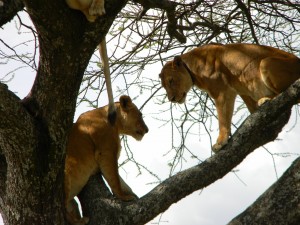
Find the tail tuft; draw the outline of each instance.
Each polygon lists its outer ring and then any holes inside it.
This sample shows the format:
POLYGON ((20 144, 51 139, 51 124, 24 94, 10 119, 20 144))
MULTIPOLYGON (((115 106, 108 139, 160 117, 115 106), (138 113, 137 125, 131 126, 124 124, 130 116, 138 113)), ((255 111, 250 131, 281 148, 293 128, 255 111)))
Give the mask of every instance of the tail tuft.
POLYGON ((109 107, 108 114, 108 119, 109 123, 113 126, 116 122, 117 117, 116 108, 114 107, 109 107))

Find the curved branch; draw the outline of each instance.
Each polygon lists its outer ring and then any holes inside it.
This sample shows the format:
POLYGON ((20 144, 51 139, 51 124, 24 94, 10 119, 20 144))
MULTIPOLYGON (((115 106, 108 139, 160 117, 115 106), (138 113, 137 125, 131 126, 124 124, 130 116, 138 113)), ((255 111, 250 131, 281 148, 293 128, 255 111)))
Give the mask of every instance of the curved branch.
POLYGON ((0 210, 6 205, 2 204, 4 203, 3 198, 5 195, 6 186, 7 170, 7 163, 4 155, 2 154, 1 153, 1 147, 0 149, 0 210))
POLYGON ((245 15, 248 21, 250 28, 252 36, 256 44, 259 44, 259 42, 256 36, 250 13, 250 12, 247 8, 245 4, 240 0, 234 0, 237 2, 238 6, 242 11, 245 15))
POLYGON ((34 122, 29 113, 25 109, 22 104, 19 98, 12 92, 8 89, 7 85, 0 83, 0 116, 1 120, 0 127, 0 149, 0 153, 4 154, 7 157, 20 153, 20 152, 23 146, 25 149, 24 143, 28 143, 27 138, 34 138, 34 122), (11 142, 15 142, 15 146, 19 146, 20 148, 16 148, 12 147, 13 145, 10 146, 11 142))
MULTIPOLYGON (((37 189, 39 181, 37 178, 40 174, 37 170, 44 167, 42 158, 37 159, 37 154, 43 155, 43 152, 37 152, 36 147, 40 145, 42 141, 37 134, 38 133, 37 124, 23 106, 19 98, 7 88, 5 84, 0 83, 0 115, 1 119, 0 128, 0 206, 4 221, 9 217, 10 210, 15 206, 10 199, 19 199, 16 203, 17 207, 24 209, 24 205, 28 204, 29 199, 36 203, 37 203, 40 196, 34 197, 37 192, 32 187, 28 188, 28 184, 27 179, 34 183, 37 189), (24 192, 26 192, 26 199, 24 199, 24 192), (20 184, 23 184, 21 190, 20 192, 20 184), (38 164, 37 168, 34 167, 38 164)), ((26 220, 25 213, 23 218, 26 220)))
POLYGON ((181 33, 177 31, 177 20, 175 16, 175 7, 172 9, 170 9, 166 10, 168 19, 169 21, 167 25, 167 31, 169 35, 172 39, 174 37, 181 43, 186 43, 186 37, 181 33))
POLYGON ((24 6, 23 2, 20 0, 9 0, 3 1, 0 0, 0 27, 7 23, 8 22, 13 19, 13 18, 19 11, 23 10, 24 6))
POLYGON ((274 184, 262 195, 248 208, 242 213, 231 221, 228 225, 256 224, 287 224, 294 225, 299 224, 300 218, 300 212, 299 208, 300 202, 300 178, 299 174, 300 168, 300 157, 298 157, 289 168, 275 184, 274 184))
MULTIPOLYGON (((85 190, 82 194, 82 198, 83 208, 91 218, 91 225, 95 224, 100 220, 122 222, 122 224, 144 224, 154 218, 155 216, 164 211, 174 203, 195 191, 206 187, 217 180, 221 178, 242 162, 245 157, 257 148, 275 139, 289 119, 292 106, 296 103, 300 96, 300 79, 298 81, 277 97, 261 106, 258 111, 248 117, 220 152, 198 165, 177 174, 164 181, 150 192, 137 201, 129 203, 120 202, 119 200, 107 199, 107 194, 102 194, 86 197, 85 190)), ((91 187, 89 183, 85 188, 91 190, 91 187)), ((97 184, 92 188, 97 189, 97 184)))

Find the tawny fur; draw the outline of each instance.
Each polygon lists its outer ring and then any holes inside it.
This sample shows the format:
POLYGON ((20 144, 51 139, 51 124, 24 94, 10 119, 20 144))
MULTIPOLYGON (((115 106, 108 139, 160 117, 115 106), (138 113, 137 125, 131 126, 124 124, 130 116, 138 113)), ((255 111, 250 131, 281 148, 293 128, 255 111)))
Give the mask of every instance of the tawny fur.
POLYGON ((173 61, 167 62, 162 69, 160 76, 162 85, 166 90, 168 99, 173 102, 184 103, 187 93, 193 85, 205 91, 214 99, 218 115, 219 125, 219 135, 217 140, 213 147, 213 151, 218 151, 221 147, 227 143, 230 133, 231 121, 233 113, 236 95, 240 95, 251 113, 255 111, 259 105, 265 101, 274 97, 283 91, 300 77, 300 59, 294 55, 273 47, 250 44, 231 44, 223 45, 209 44, 194 49, 180 56, 175 57, 173 61))
POLYGON ((105 14, 104 0, 66 0, 66 2, 70 8, 82 11, 86 17, 88 21, 93 22, 95 21, 98 16, 101 16, 105 14))
POLYGON ((141 140, 148 130, 141 113, 128 96, 120 96, 120 103, 115 103, 117 115, 115 126, 111 126, 107 118, 107 114, 108 106, 96 109, 86 112, 81 115, 73 126, 70 132, 67 145, 65 165, 65 187, 67 218, 70 223, 74 225, 86 224, 89 221, 87 217, 80 218, 78 207, 74 199, 75 196, 80 192, 87 182, 90 176, 100 171, 110 187, 114 195, 122 200, 126 201, 133 200, 136 196, 128 185, 123 181, 118 172, 118 160, 121 148, 119 135, 123 134, 132 136, 137 140, 141 140))

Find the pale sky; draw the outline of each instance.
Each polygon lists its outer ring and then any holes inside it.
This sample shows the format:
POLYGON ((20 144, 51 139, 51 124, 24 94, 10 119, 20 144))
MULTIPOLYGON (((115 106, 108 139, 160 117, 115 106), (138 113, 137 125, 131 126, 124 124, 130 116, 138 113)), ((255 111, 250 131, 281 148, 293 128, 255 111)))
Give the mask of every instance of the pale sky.
MULTIPOLYGON (((185 224, 194 225, 220 225, 225 224, 252 204, 270 185, 276 181, 276 176, 272 156, 261 148, 250 155, 235 169, 236 173, 229 173, 222 179, 218 181, 201 191, 196 192, 173 205, 164 213, 147 224, 157 224, 159 220, 161 225, 165 224, 172 225, 181 225, 185 224)), ((150 130, 141 142, 137 142, 130 137, 128 138, 135 158, 138 162, 160 176, 162 181, 169 176, 169 168, 168 164, 172 158, 172 154, 165 155, 170 148, 170 130, 165 127, 160 127, 160 125, 152 116, 157 110, 158 106, 151 102, 144 109, 145 120, 150 130)), ((292 153, 299 154, 299 140, 300 126, 295 121, 296 114, 294 113, 289 123, 281 133, 278 140, 265 146, 273 153, 292 153)), ((128 164, 124 169, 120 169, 120 174, 133 190, 140 197, 148 192, 155 187, 155 184, 148 184, 157 181, 145 172, 138 176, 138 172, 133 164, 128 164)), ((10 90, 15 91, 18 96, 22 98, 28 94, 33 81, 35 72, 30 69, 21 69, 15 71, 13 80, 8 83, 10 90)), ((198 155, 203 161, 211 155, 209 140, 208 136, 203 135, 201 138, 189 139, 189 145, 198 155)), ((19 43, 21 38, 28 38, 17 34, 14 21, 0 29, 0 39, 13 45, 19 43)), ((297 156, 293 155, 288 157, 283 157, 275 156, 275 163, 277 172, 279 177, 297 156)), ((19 62, 12 62, 7 65, 1 65, 0 76, 0 80, 9 71, 16 66, 19 62)), ((147 66, 145 73, 149 71, 157 77, 161 67, 147 66)), ((182 168, 189 168, 197 163, 187 157, 187 161, 182 168)), ((87 107, 82 106, 77 110, 75 120, 80 113, 92 109, 87 107)), ((217 126, 212 131, 212 137, 214 141, 217 136, 217 126)), ((123 150, 119 163, 125 159, 125 153, 123 150)), ((135 102, 139 107, 142 103, 142 99, 135 102)), ((0 42, 0 48, 3 52, 5 48, 0 42)), ((30 46, 26 49, 24 45, 25 51, 30 51, 30 46)), ((159 93, 165 93, 163 89, 159 93)))

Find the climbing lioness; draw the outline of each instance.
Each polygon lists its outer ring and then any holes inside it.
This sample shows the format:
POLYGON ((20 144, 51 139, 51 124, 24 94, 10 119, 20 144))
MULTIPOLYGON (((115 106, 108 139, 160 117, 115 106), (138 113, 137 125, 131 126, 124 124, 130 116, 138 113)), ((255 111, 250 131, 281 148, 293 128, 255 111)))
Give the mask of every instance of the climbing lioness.
POLYGON ((300 59, 292 54, 272 47, 250 44, 229 44, 225 45, 217 44, 209 44, 194 49, 180 56, 176 56, 173 61, 167 62, 162 69, 160 76, 162 85, 166 90, 168 99, 172 102, 184 103, 187 93, 193 85, 205 91, 214 99, 218 115, 219 125, 219 135, 216 142, 213 146, 213 151, 218 151, 221 147, 227 143, 230 133, 230 129, 236 95, 240 95, 251 113, 255 111, 265 100, 272 98, 284 90, 300 77, 300 59))
POLYGON ((114 195, 122 200, 126 201, 133 200, 136 196, 128 185, 123 181, 118 172, 118 160, 121 148, 119 135, 122 134, 133 136, 136 140, 141 140, 148 130, 141 113, 128 96, 121 96, 119 102, 115 104, 117 115, 117 120, 113 127, 109 122, 107 116, 108 106, 96 109, 86 112, 81 115, 73 126, 70 132, 67 145, 67 150, 65 164, 65 188, 67 219, 72 225, 79 225, 88 223, 88 218, 80 216, 77 204, 74 198, 82 189, 87 182, 90 176, 100 171, 109 185, 114 195))

